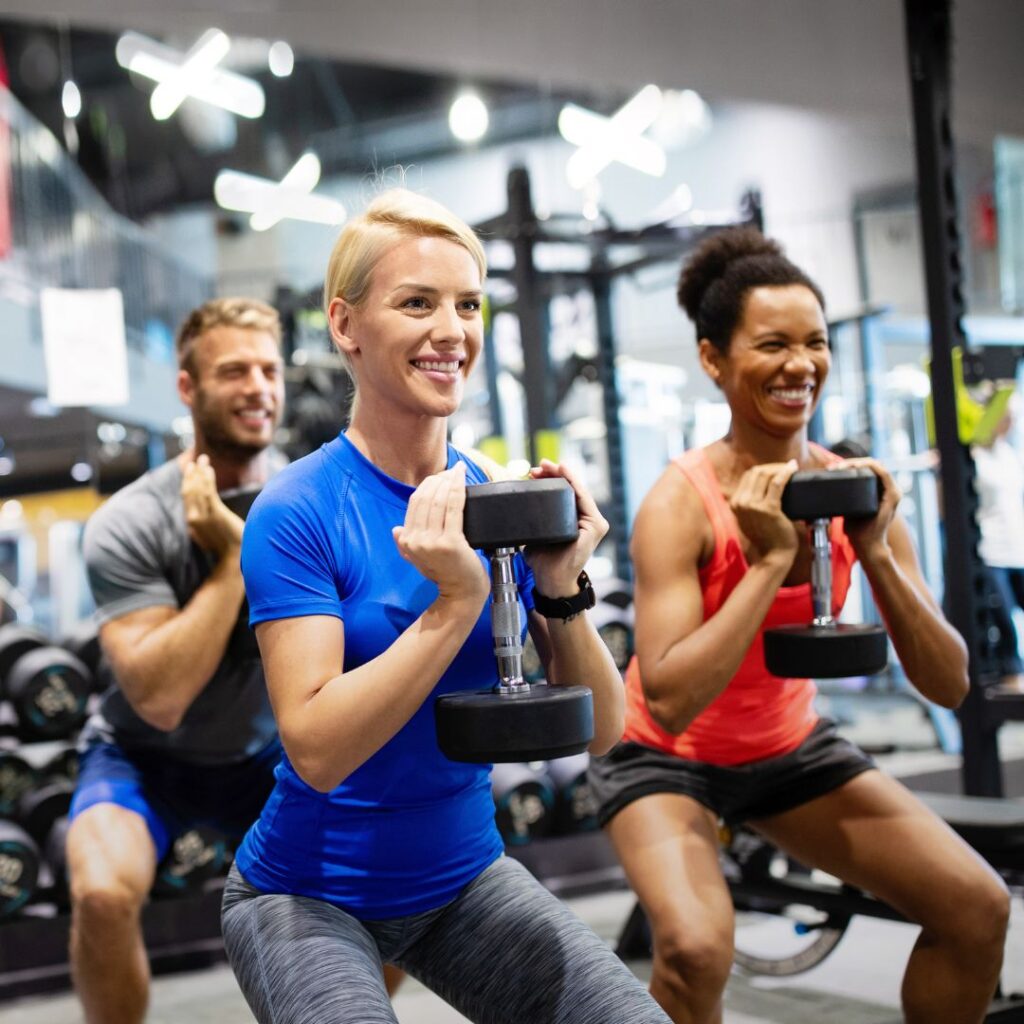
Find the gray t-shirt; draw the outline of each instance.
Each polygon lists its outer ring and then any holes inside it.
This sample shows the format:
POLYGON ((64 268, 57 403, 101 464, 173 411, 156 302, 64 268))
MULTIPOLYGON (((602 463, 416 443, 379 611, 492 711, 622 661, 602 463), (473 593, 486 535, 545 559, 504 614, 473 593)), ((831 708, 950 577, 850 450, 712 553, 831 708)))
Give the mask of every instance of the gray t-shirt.
MULTIPOLYGON (((96 619, 99 625, 152 605, 182 608, 211 573, 216 558, 189 538, 181 493, 182 473, 177 461, 173 459, 120 490, 93 514, 84 531, 83 546, 88 577, 97 608, 96 619)), ((83 744, 98 736, 130 750, 163 751, 184 762, 213 764, 236 762, 261 751, 276 734, 258 649, 248 623, 248 606, 244 602, 223 657, 210 681, 193 702, 177 729, 166 733, 147 724, 131 708, 108 668, 105 682, 112 683, 102 697, 100 708, 83 729, 83 744)))

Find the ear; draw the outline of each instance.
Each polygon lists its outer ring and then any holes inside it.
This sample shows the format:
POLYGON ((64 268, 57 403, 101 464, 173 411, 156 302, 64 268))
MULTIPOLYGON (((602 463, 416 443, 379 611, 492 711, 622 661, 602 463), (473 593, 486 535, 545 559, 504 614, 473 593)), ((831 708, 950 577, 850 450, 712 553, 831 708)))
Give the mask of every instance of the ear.
POLYGON ((179 397, 184 405, 191 409, 194 403, 194 397, 196 389, 196 383, 191 374, 186 369, 179 369, 176 383, 179 397))
POLYGON ((332 341, 341 353, 351 359, 359 350, 359 346, 352 336, 354 311, 352 306, 340 296, 332 299, 328 307, 328 326, 332 341))
POLYGON ((721 387, 723 353, 708 338, 700 338, 698 345, 698 354, 700 363, 705 372, 717 387, 721 387))

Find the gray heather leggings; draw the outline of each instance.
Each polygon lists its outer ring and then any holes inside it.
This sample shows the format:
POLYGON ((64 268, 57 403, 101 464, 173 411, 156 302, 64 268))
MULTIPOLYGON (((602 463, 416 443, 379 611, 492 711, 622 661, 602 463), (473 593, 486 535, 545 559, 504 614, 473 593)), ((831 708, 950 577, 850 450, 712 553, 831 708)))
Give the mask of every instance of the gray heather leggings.
POLYGON ((390 961, 413 975, 475 1024, 671 1024, 668 1018, 614 953, 588 928, 512 859, 502 857, 475 879, 454 901, 436 910, 397 919, 363 922, 329 903, 306 897, 258 892, 233 868, 225 886, 222 920, 228 958, 245 997, 260 1024, 398 1024, 382 979, 382 961, 390 961))

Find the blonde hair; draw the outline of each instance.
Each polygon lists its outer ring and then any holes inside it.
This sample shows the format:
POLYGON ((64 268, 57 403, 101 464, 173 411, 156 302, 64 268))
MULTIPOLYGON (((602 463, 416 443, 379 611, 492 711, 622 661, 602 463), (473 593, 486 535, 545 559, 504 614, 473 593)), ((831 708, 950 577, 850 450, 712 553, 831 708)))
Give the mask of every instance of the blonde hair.
POLYGON ((343 298, 349 305, 358 307, 366 297, 374 268, 387 251, 402 240, 412 237, 438 237, 460 245, 468 251, 479 269, 481 280, 486 276, 486 257, 480 241, 469 226, 440 203, 407 189, 395 188, 382 193, 373 200, 362 215, 346 224, 332 250, 325 279, 324 306, 326 311, 334 298, 343 298))
POLYGON ((282 339, 282 328, 278 312, 267 304, 255 299, 240 297, 228 297, 210 300, 189 313, 179 328, 175 346, 179 368, 185 370, 192 376, 196 377, 195 352, 195 342, 208 331, 216 327, 225 326, 262 331, 271 335, 280 347, 282 339))

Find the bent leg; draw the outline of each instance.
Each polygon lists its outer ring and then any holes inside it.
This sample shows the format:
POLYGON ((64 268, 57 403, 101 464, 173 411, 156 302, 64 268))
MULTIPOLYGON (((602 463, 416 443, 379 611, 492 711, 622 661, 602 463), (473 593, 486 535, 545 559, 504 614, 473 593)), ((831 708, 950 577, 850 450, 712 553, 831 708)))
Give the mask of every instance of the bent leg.
POLYGON ((982 1021, 999 977, 1009 915, 1009 896, 1000 878, 966 843, 907 789, 879 771, 867 771, 832 792, 785 813, 751 822, 758 831, 804 864, 821 869, 870 892, 923 928, 906 968, 902 991, 905 1018, 908 1024, 977 1024, 982 1021))
POLYGON ((651 993, 676 1024, 718 1024, 722 1019, 722 997, 733 958, 734 915, 730 896, 719 866, 717 824, 712 813, 690 797, 669 793, 657 793, 631 802, 611 819, 607 829, 629 881, 652 925, 654 953, 651 993))
POLYGON ((136 812, 111 803, 97 803, 77 815, 69 828, 66 847, 72 910, 70 940, 70 959, 75 986, 89 1024, 137 1024, 143 1020, 148 1000, 149 968, 140 925, 140 910, 154 881, 157 851, 145 819, 136 812))
POLYGON ((398 963, 476 1024, 651 1024, 669 1024, 665 1015, 611 949, 513 859, 501 857, 464 890, 398 959, 398 963))
POLYGON ((222 911, 222 925, 228 959, 247 1003, 260 1024, 398 1024, 385 987, 382 961, 375 940, 361 923, 345 911, 319 900, 285 894, 264 894, 253 888, 234 867, 226 881, 222 911))

